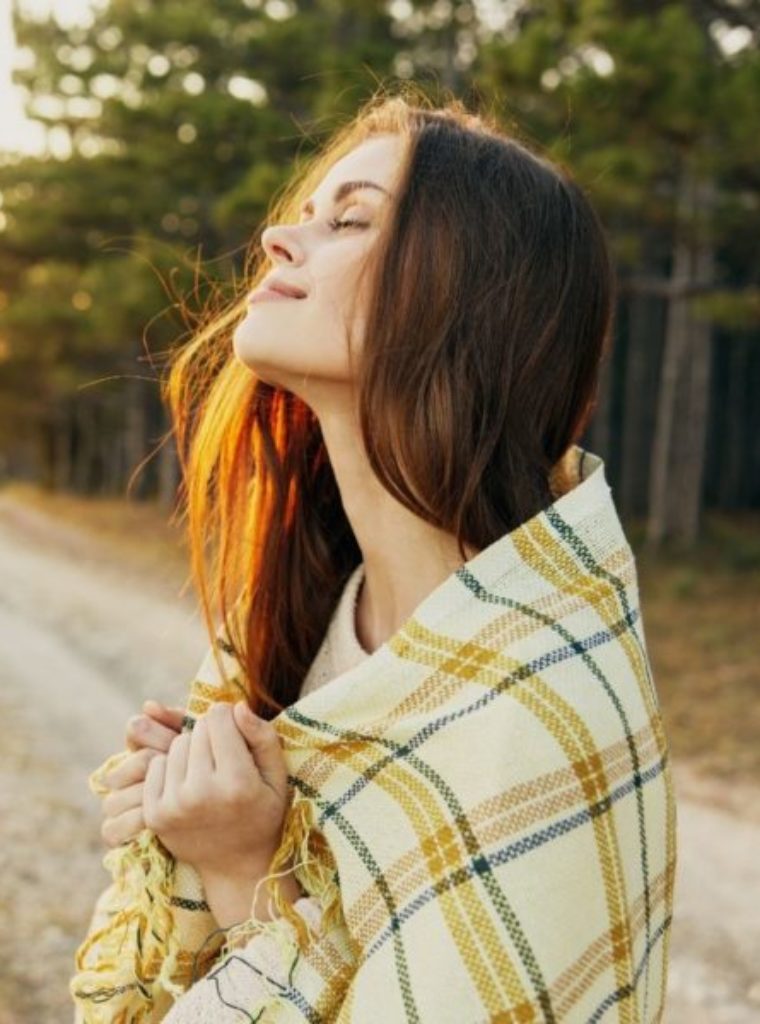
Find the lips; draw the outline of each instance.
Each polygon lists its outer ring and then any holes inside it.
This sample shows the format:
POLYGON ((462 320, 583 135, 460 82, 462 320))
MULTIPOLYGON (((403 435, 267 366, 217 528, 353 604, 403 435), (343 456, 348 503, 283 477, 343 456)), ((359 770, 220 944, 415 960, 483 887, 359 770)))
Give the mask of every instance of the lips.
POLYGON ((306 292, 296 286, 288 284, 283 281, 275 279, 271 279, 267 281, 264 281, 262 287, 265 289, 275 291, 287 296, 297 298, 302 298, 306 297, 306 292))

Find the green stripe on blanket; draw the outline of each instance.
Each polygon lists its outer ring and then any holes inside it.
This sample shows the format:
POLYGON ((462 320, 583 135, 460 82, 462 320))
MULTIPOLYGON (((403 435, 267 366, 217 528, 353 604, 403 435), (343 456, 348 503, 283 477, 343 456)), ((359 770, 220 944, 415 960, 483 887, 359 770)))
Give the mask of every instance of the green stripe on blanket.
MULTIPOLYGON (((203 898, 187 865, 174 865, 152 835, 106 856, 121 909, 80 948, 71 990, 87 1024, 155 1022, 190 1024, 204 1005, 208 1024, 219 1021, 459 1024, 464 1021, 653 1024, 663 1019, 676 857, 676 813, 667 742, 644 638, 634 557, 620 523, 600 457, 575 447, 585 469, 582 479, 547 508, 476 555, 437 587, 389 639, 358 665, 303 697, 276 717, 294 795, 273 873, 296 852, 295 876, 322 914, 308 926, 298 908, 283 901, 280 918, 233 928, 202 962, 193 962, 215 925, 208 911, 184 908, 203 898)), ((225 689, 210 651, 192 687, 187 713, 193 720, 215 700, 239 700, 239 681, 225 689)))

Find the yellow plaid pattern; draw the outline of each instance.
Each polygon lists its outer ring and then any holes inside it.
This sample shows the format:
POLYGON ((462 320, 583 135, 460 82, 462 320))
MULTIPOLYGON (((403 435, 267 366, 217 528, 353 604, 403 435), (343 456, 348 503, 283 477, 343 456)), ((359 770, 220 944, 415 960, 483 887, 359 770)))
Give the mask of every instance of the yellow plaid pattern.
MULTIPOLYGON (((294 798, 273 870, 297 850, 296 878, 325 911, 318 933, 307 932, 288 905, 275 923, 249 922, 245 955, 255 958, 259 933, 279 937, 282 969, 261 979, 251 1002, 228 1020, 270 1022, 534 1024, 654 1024, 663 1020, 676 860, 676 813, 668 748, 642 627, 635 560, 618 518, 601 458, 575 446, 572 451, 585 470, 577 486, 464 564, 425 599, 398 631, 361 663, 283 710, 275 721, 288 763, 294 798)), ((180 865, 155 866, 156 844, 145 832, 142 869, 123 881, 133 850, 111 865, 127 909, 81 949, 71 989, 87 1023, 160 1021, 173 1001, 172 1020, 182 1021, 182 994, 189 986, 187 962, 213 930, 213 919, 180 865)), ((209 654, 191 688, 187 715, 202 713, 213 699, 239 699, 239 680, 226 689, 209 654)), ((212 963, 216 986, 236 957, 230 940, 200 966, 200 986, 212 963)))

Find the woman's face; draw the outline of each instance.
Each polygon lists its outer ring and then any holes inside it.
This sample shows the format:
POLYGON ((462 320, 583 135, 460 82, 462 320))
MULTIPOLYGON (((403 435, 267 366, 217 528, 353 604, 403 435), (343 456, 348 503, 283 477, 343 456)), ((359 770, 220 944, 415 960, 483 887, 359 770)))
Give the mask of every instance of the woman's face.
MULTIPOLYGON (((318 412, 321 404, 336 398, 336 385, 344 388, 350 380, 346 323, 350 302, 356 298, 360 267, 378 238, 381 216, 387 214, 402 153, 402 137, 384 133, 361 143, 332 166, 304 208, 298 224, 269 226, 262 234, 262 244, 273 265, 268 276, 305 291, 305 298, 285 297, 249 303, 246 315, 234 331, 233 344, 236 357, 266 382, 294 392, 318 412), (334 195, 345 182, 362 182, 366 185, 336 200, 334 195), (332 222, 358 221, 341 227, 332 222)), ((363 303, 360 296, 352 326, 355 342, 360 350, 363 336, 363 303)))

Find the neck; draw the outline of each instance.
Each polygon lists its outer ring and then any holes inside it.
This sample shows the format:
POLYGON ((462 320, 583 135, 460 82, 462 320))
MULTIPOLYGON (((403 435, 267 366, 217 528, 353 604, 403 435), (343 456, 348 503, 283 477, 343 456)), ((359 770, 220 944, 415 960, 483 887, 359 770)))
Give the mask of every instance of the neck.
MULTIPOLYGON (((341 501, 362 554, 365 569, 356 607, 356 632, 362 647, 371 652, 387 640, 410 616, 418 605, 463 563, 454 536, 426 522, 406 508, 382 488, 367 462, 360 436, 349 413, 320 416, 323 435, 341 495, 341 501)), ((465 547, 467 561, 478 552, 473 548, 465 547)))

